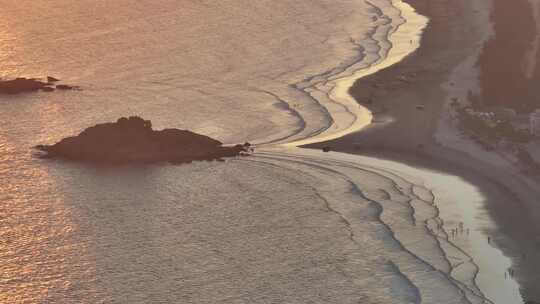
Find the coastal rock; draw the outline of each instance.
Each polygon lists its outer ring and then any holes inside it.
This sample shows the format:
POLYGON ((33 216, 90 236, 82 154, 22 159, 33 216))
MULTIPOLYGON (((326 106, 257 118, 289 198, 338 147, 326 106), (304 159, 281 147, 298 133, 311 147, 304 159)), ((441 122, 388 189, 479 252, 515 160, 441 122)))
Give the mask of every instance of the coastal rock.
POLYGON ((52 92, 56 89, 55 88, 46 86, 40 89, 44 92, 52 92))
POLYGON ((49 84, 33 78, 17 78, 12 80, 0 80, 0 94, 6 94, 13 95, 28 92, 33 92, 47 88, 51 88, 49 84))
POLYGON ((184 130, 175 129, 153 130, 151 122, 136 116, 127 118, 123 117, 112 123, 99 124, 86 129, 77 136, 65 138, 53 145, 42 145, 36 146, 37 149, 45 152, 47 157, 60 158, 79 161, 110 164, 167 162, 176 163, 185 163, 198 160, 218 160, 224 157, 230 157, 245 154, 249 151, 250 146, 245 144, 232 147, 223 147, 222 143, 209 137, 184 130))
POLYGON ((50 92, 55 91, 55 89, 64 90, 71 90, 78 89, 80 87, 63 84, 59 84, 55 86, 53 84, 61 80, 47 75, 47 82, 44 82, 38 79, 34 78, 28 78, 20 77, 15 79, 9 80, 0 80, 0 94, 5 94, 12 95, 39 91, 50 92))
POLYGON ((60 80, 56 78, 51 76, 47 76, 47 81, 48 83, 52 83, 60 81, 60 80))
POLYGON ((78 87, 62 84, 58 84, 60 85, 56 85, 56 89, 61 90, 69 90, 78 89, 78 87))

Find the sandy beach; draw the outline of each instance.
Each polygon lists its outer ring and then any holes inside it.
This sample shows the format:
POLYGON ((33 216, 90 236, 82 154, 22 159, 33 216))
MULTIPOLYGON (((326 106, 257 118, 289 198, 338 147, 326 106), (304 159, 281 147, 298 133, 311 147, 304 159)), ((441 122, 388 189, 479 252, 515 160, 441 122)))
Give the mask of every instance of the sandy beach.
MULTIPOLYGON (((512 258, 515 275, 522 289, 521 293, 525 301, 540 301, 540 293, 538 289, 540 264, 540 208, 536 200, 540 195, 538 185, 498 156, 484 151, 466 140, 441 142, 447 131, 441 119, 444 115, 446 105, 455 92, 480 92, 473 80, 472 87, 461 87, 453 78, 462 78, 461 82, 472 84, 466 77, 474 77, 475 69, 485 41, 489 40, 490 48, 503 48, 507 50, 506 57, 515 56, 519 58, 526 52, 515 44, 516 48, 505 48, 503 39, 490 39, 493 28, 500 29, 509 26, 508 18, 530 14, 528 2, 524 0, 510 3, 498 0, 492 5, 495 13, 491 14, 491 1, 443 1, 409 0, 410 4, 420 13, 430 18, 430 23, 423 36, 421 46, 415 53, 398 64, 356 82, 351 91, 360 103, 370 109, 374 115, 373 123, 363 130, 336 140, 309 146, 319 148, 330 145, 333 150, 395 160, 412 165, 444 172, 458 176, 477 186, 486 198, 486 209, 499 226, 497 230, 487 232, 505 255, 512 258), (460 74, 459 68, 466 70, 460 74)), ((484 86, 487 80, 495 79, 514 66, 508 64, 500 66, 496 71, 483 64, 480 85, 484 86)), ((530 33, 529 23, 524 21, 513 24, 512 33, 519 33, 523 27, 524 38, 530 33)), ((515 92, 515 86, 505 86, 498 84, 497 90, 508 88, 508 92, 515 92)))
MULTIPOLYGON (((457 133, 446 109, 450 100, 480 93, 482 84, 477 67, 478 59, 492 33, 492 0, 393 0, 173 1, 35 0, 24 5, 8 0, 0 12, 0 68, 2 79, 57 77, 82 90, 41 91, 0 98, 0 239, 0 303, 322 303, 525 304, 521 296, 538 303, 539 211, 533 204, 539 196, 534 180, 527 177, 498 154, 488 153, 457 133), (49 147, 92 126, 114 121, 143 135, 135 148, 117 150, 123 155, 155 147, 155 130, 189 130, 212 138, 204 143, 229 145, 250 142, 256 150, 248 156, 179 165, 162 164, 106 166, 37 157, 34 146, 49 147), (118 117, 140 116, 131 123, 118 117), (508 275, 509 267, 522 287, 508 275), (317 149, 299 148, 312 142, 317 149), (331 145, 329 154, 320 150, 331 145)), ((528 34, 515 43, 516 54, 504 53, 509 59, 525 55, 527 66, 535 66, 538 40, 528 34), (534 40, 527 51, 520 49, 529 38, 534 40)), ((528 0, 513 5, 507 0, 497 0, 496 10, 513 14, 493 14, 493 20, 504 29, 512 22, 498 20, 523 13, 528 0)), ((103 134, 114 135, 108 127, 97 133, 84 131, 94 141, 85 151, 103 147, 103 134)), ((536 71, 529 68, 524 76, 534 82, 536 71)), ((518 22, 511 35, 532 22, 518 22)))

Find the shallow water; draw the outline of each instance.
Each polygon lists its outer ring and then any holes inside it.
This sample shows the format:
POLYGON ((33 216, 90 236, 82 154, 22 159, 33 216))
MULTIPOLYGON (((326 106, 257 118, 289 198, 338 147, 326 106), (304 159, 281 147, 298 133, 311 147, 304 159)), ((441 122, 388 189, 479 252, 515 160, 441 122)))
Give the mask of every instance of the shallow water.
POLYGON ((400 10, 387 1, 186 1, 35 1, 25 3, 0 0, 0 73, 5 77, 42 77, 50 74, 84 90, 0 97, 0 249, 0 303, 269 303, 482 303, 483 297, 472 278, 477 268, 463 270, 456 279, 441 236, 426 229, 440 220, 429 188, 402 172, 393 172, 388 162, 305 150, 267 147, 253 157, 178 166, 129 166, 118 168, 93 167, 66 162, 36 159, 30 148, 36 144, 54 142, 94 124, 134 113, 152 121, 156 128, 172 127, 187 128, 227 142, 288 143, 314 137, 327 138, 356 128, 361 110, 343 96, 346 83, 394 57, 388 35, 405 23, 400 10))

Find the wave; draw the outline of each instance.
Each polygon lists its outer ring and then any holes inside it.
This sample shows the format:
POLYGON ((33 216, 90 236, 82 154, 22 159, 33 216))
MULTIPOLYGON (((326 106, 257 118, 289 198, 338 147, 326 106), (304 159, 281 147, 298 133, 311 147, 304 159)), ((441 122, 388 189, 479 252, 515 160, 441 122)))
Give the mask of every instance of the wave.
POLYGON ((356 46, 358 54, 339 66, 319 74, 310 76, 301 81, 289 86, 312 102, 310 106, 299 107, 293 102, 281 98, 276 94, 269 93, 280 102, 288 104, 288 111, 299 119, 299 128, 284 137, 264 142, 258 142, 258 146, 263 146, 279 144, 292 147, 334 139, 359 130, 371 123, 372 116, 369 110, 359 104, 348 92, 353 83, 360 78, 365 77, 390 66, 400 61, 419 47, 420 40, 422 31, 427 24, 427 18, 417 14, 412 7, 401 1, 380 0, 366 3, 371 7, 373 22, 373 26, 364 39, 357 41, 350 35, 351 43, 356 46), (322 111, 327 119, 323 123, 311 121, 310 111, 322 111))
POLYGON ((378 256, 388 263, 396 266, 400 273, 406 280, 401 282, 403 288, 409 290, 403 296, 410 297, 410 290, 416 290, 422 303, 490 303, 473 282, 478 269, 470 257, 448 241, 448 237, 440 225, 440 230, 429 229, 429 222, 441 223, 435 205, 435 195, 430 199, 423 199, 417 192, 432 193, 421 184, 415 184, 402 175, 388 170, 388 164, 377 165, 372 159, 370 164, 352 158, 344 160, 331 156, 321 156, 319 152, 305 149, 286 149, 260 152, 250 161, 273 165, 285 170, 294 171, 306 180, 311 180, 307 176, 315 178, 317 182, 312 188, 327 204, 329 210, 339 215, 347 226, 352 240, 359 246, 371 248, 375 251, 368 253, 378 256), (461 276, 454 276, 456 269, 460 270, 461 276), (451 263, 450 259, 455 260, 460 258, 460 263, 451 263), (471 265, 475 267, 467 268, 462 265, 471 265))
POLYGON ((294 171, 304 177, 309 176, 319 180, 319 184, 311 188, 326 204, 328 211, 337 214, 348 227, 351 240, 357 245, 378 248, 372 254, 377 255, 392 272, 400 287, 394 296, 402 302, 423 303, 492 303, 482 292, 476 282, 479 269, 473 258, 451 240, 437 204, 437 197, 421 180, 370 159, 369 163, 355 159, 344 160, 340 154, 324 155, 320 152, 297 148, 303 145, 334 139, 359 130, 371 123, 372 115, 349 94, 348 90, 357 79, 370 75, 399 62, 419 47, 422 32, 428 21, 425 17, 418 15, 411 6, 399 0, 366 2, 372 8, 374 26, 365 38, 357 42, 351 38, 351 42, 357 46, 358 56, 350 61, 335 68, 307 78, 289 86, 304 95, 326 114, 325 124, 316 124, 310 121, 309 108, 298 107, 270 92, 264 92, 271 95, 300 121, 298 128, 289 135, 271 141, 258 143, 259 152, 250 161, 294 171))

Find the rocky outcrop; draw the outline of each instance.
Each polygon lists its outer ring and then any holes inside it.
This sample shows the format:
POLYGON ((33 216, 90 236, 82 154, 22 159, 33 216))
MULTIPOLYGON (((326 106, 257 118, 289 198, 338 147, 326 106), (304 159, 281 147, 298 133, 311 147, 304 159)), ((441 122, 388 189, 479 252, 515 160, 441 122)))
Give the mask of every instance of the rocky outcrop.
POLYGON ((31 78, 18 78, 11 80, 0 80, 0 93, 13 95, 28 92, 32 92, 40 90, 47 88, 52 89, 51 84, 35 79, 31 78))
POLYGON ((61 158, 71 160, 110 164, 170 162, 175 163, 184 163, 199 160, 213 160, 245 154, 252 149, 249 144, 239 145, 232 147, 223 147, 222 143, 209 137, 184 130, 175 129, 153 130, 151 122, 138 117, 119 118, 116 123, 104 123, 88 128, 78 135, 73 137, 68 137, 53 145, 40 145, 35 148, 44 152, 47 157, 61 158))
POLYGON ((80 89, 77 87, 63 84, 59 84, 55 85, 59 80, 53 77, 49 76, 47 78, 47 82, 44 82, 38 79, 34 78, 18 78, 10 80, 0 80, 0 94, 5 94, 12 95, 31 92, 42 91, 47 92, 51 92, 56 89, 63 90, 67 90, 80 89))
POLYGON ((48 83, 52 83, 60 81, 60 80, 56 78, 51 76, 47 76, 47 81, 48 83))
POLYGON ((68 85, 60 84, 58 85, 56 85, 56 89, 61 90, 71 90, 76 89, 76 87, 68 85))

